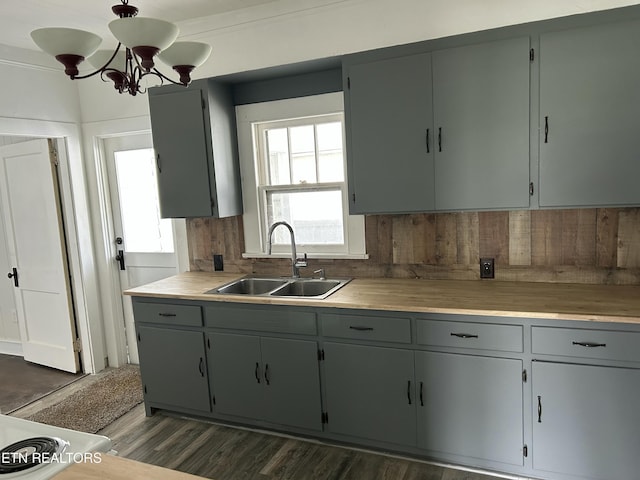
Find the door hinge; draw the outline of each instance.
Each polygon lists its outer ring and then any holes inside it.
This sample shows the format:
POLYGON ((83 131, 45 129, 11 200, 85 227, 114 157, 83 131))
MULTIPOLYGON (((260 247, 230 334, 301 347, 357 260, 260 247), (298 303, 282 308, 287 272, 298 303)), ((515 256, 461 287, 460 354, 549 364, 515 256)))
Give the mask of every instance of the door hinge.
POLYGON ((80 338, 76 338, 73 342, 73 351, 76 352, 81 352, 82 350, 82 346, 80 338))
POLYGON ((522 373, 522 380, 525 384, 527 381, 527 371, 525 368, 522 373))
POLYGON ((49 148, 50 158, 53 165, 57 167, 59 166, 59 161, 58 154, 56 146, 53 142, 54 141, 49 141, 49 148))
POLYGON ((528 457, 528 446, 525 444, 523 447, 523 455, 524 457, 528 457))
POLYGON ((318 361, 323 361, 325 358, 324 350, 323 349, 319 349, 318 352, 318 361))
POLYGON ((356 195, 354 192, 352 195, 352 202, 355 203, 356 201, 356 195))
POLYGON ((533 196, 534 194, 534 183, 532 182, 530 182, 529 187, 529 192, 530 196, 533 196))
POLYGON ((529 54, 529 58, 531 62, 533 62, 535 58, 535 52, 533 48, 531 48, 529 54))
POLYGON ((324 424, 328 424, 328 413, 326 412, 322 412, 321 417, 321 423, 324 424))

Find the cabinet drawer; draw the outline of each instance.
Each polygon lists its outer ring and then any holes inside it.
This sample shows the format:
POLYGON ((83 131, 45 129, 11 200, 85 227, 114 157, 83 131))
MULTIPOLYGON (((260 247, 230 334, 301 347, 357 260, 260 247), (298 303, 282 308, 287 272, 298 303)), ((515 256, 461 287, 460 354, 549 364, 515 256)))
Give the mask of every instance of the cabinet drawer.
POLYGON ((406 318, 375 316, 345 315, 341 314, 322 314, 320 317, 322 328, 322 335, 330 337, 382 341, 402 343, 411 343, 411 333, 410 320, 406 318))
POLYGON ((523 352, 523 327, 519 325, 510 325, 430 320, 417 320, 417 343, 421 345, 470 348, 474 349, 519 352, 523 352))
POLYGON ((181 305, 153 303, 143 303, 134 301, 133 306, 135 321, 140 322, 166 325, 187 326, 202 326, 202 314, 200 305, 181 305))
POLYGON ((621 361, 640 361, 640 333, 612 331, 550 327, 534 327, 532 329, 532 350, 533 354, 555 355, 621 361))
POLYGON ((272 308, 266 309, 255 308, 249 309, 216 305, 205 308, 205 326, 219 328, 268 332, 313 335, 317 334, 316 313, 307 311, 297 311, 293 309, 287 309, 281 310, 272 308))

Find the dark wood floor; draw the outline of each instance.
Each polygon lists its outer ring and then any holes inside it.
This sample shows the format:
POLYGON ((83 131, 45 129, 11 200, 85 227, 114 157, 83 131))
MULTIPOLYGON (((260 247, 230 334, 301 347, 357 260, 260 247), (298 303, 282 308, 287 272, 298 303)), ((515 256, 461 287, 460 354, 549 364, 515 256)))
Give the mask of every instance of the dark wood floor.
POLYGON ((6 414, 41 397, 81 378, 84 374, 74 374, 35 364, 26 361, 20 356, 0 354, 0 412, 6 414))
POLYGON ((495 480, 495 477, 377 454, 224 426, 157 413, 151 417, 145 417, 143 406, 139 406, 100 432, 112 439, 116 451, 121 456, 217 480, 301 480, 305 479, 322 480, 495 480))
MULTIPOLYGON (((142 404, 98 432, 112 439, 114 451, 120 456, 217 480, 495 480, 496 477, 373 453, 230 427, 159 413, 147 418, 142 404)), ((87 383, 96 381, 101 374, 87 376, 11 414, 23 418, 57 402, 81 388, 87 383)))

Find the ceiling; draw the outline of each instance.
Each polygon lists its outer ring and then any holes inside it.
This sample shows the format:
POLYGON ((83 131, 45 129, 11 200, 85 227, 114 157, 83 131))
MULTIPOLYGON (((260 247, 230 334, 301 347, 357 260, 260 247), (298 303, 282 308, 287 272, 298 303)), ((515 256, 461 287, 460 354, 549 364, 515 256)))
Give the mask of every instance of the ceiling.
MULTIPOLYGON (((0 44, 29 49, 38 50, 29 35, 32 30, 43 27, 61 26, 88 30, 101 36, 105 42, 116 44, 107 26, 111 20, 116 18, 111 11, 111 6, 118 4, 120 0, 24 0, 14 1, 2 0, 0 4, 0 44)), ((178 23, 184 21, 234 11, 269 3, 277 2, 280 0, 133 0, 129 3, 139 8, 139 16, 152 17, 178 23)))

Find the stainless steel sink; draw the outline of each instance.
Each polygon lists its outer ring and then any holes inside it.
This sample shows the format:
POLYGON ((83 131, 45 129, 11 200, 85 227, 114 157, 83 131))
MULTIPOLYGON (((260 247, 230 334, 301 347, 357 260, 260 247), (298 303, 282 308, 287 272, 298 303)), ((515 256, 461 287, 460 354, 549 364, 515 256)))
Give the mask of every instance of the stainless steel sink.
POLYGON ((324 299, 348 283, 352 279, 329 279, 307 278, 285 278, 281 277, 277 278, 269 277, 245 277, 224 285, 221 287, 205 292, 208 294, 216 294, 237 295, 254 296, 291 297, 303 298, 324 299))
POLYGON ((263 278, 248 277, 240 279, 208 292, 207 293, 231 294, 250 295, 259 295, 266 294, 287 283, 287 279, 263 278))
POLYGON ((296 279, 280 287, 276 290, 270 293, 271 296, 304 297, 323 297, 328 296, 343 285, 342 281, 329 279, 296 279))

